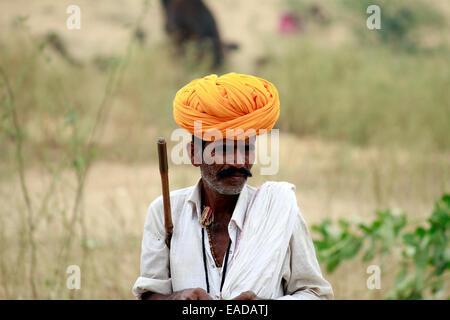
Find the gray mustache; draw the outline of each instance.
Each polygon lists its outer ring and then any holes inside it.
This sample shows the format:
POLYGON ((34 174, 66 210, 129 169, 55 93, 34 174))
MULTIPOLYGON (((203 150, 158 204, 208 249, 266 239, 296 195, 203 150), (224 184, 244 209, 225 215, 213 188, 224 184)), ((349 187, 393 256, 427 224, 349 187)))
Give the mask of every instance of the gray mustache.
POLYGON ((228 177, 234 174, 235 173, 240 173, 248 177, 252 177, 252 173, 248 169, 244 167, 238 168, 232 166, 218 172, 217 175, 218 178, 223 178, 228 177))

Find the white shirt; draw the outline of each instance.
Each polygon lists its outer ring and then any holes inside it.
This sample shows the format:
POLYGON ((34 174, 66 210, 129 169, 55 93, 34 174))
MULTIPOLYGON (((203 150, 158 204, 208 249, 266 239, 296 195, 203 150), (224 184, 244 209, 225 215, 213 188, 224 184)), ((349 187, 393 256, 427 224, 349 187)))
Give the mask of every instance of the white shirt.
MULTIPOLYGON (((171 205, 174 230, 172 238, 170 252, 165 243, 164 213, 162 197, 160 196, 150 204, 147 215, 142 242, 141 267, 141 273, 133 288, 133 294, 139 299, 143 293, 148 291, 167 295, 180 290, 199 287, 206 290, 206 281, 202 251, 202 227, 199 222, 201 214, 201 179, 196 185, 171 192, 171 205)), ((333 292, 331 286, 323 277, 315 253, 314 246, 307 227, 302 215, 298 213, 290 241, 281 272, 283 280, 280 284, 276 295, 278 299, 333 299, 333 292)), ((228 231, 231 241, 228 264, 232 264, 235 245, 244 221, 246 211, 256 189, 246 184, 240 194, 228 227, 228 231)), ((205 233, 205 246, 210 294, 213 299, 219 299, 222 276, 222 268, 217 268, 214 261, 206 232, 205 233)))

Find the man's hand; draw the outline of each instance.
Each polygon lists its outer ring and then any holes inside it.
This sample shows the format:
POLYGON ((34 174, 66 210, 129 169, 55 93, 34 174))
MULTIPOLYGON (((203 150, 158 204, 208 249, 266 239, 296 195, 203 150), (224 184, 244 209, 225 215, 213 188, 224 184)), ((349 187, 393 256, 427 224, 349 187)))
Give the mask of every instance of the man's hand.
POLYGON ((157 293, 147 292, 142 295, 142 300, 212 300, 211 296, 209 296, 205 290, 200 288, 193 288, 191 289, 186 289, 181 291, 175 292, 170 295, 165 295, 157 293))
POLYGON ((233 300, 263 300, 257 296, 253 291, 246 291, 244 292, 243 292, 239 295, 232 299, 233 300))
POLYGON ((174 293, 168 297, 168 300, 212 300, 211 296, 203 289, 201 288, 193 288, 191 289, 187 289, 180 291, 174 293))

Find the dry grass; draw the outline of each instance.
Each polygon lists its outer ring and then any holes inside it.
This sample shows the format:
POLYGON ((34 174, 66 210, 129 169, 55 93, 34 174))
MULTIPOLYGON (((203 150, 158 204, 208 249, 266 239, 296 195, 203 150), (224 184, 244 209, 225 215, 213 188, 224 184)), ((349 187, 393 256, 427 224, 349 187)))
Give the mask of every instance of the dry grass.
MULTIPOLYGON (((300 139, 293 136, 285 136, 281 142, 281 171, 270 180, 288 180, 296 185, 299 205, 309 225, 320 222, 324 218, 354 217, 367 221, 374 217, 375 209, 382 207, 397 207, 407 210, 409 219, 424 218, 431 211, 433 201, 448 187, 450 163, 449 157, 436 156, 431 163, 428 158, 407 152, 392 154, 340 144, 325 143, 316 139, 300 139)), ((149 163, 130 165, 126 163, 100 162, 93 166, 86 184, 83 207, 87 228, 87 238, 83 239, 77 234, 67 264, 80 264, 83 244, 88 247, 88 259, 82 274, 82 290, 75 293, 74 298, 100 299, 105 298, 131 298, 130 289, 139 271, 140 240, 147 207, 150 201, 160 194, 159 173, 154 159, 149 159, 149 163)), ((55 190, 48 214, 39 226, 37 236, 38 245, 37 282, 40 298, 69 298, 69 290, 55 291, 54 274, 58 250, 64 239, 63 217, 76 187, 76 177, 69 172, 63 172, 55 190)), ((2 297, 29 298, 28 285, 23 279, 24 265, 17 261, 21 238, 16 235, 22 230, 19 215, 11 214, 24 209, 17 179, 9 179, 0 183, 0 193, 2 200, 2 223, 6 223, 2 257, 8 264, 7 276, 8 290, 3 287, 2 297)), ((367 265, 356 262, 346 262, 332 275, 325 275, 333 285, 337 298, 381 298, 382 294, 369 291, 365 286, 367 265)), ((171 188, 175 189, 194 184, 198 176, 198 170, 188 165, 172 166, 170 170, 171 188)), ((34 201, 40 199, 51 178, 41 168, 30 168, 27 173, 31 193, 34 201)), ((386 266, 381 289, 388 289, 395 274, 396 266, 386 266)), ((266 177, 259 176, 255 167, 255 177, 248 182, 253 185, 259 185, 266 177)))

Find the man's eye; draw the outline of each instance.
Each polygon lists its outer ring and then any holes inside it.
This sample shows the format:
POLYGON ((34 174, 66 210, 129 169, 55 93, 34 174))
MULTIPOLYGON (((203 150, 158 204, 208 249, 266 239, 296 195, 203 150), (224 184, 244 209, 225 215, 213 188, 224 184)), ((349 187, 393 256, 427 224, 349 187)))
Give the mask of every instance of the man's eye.
POLYGON ((234 147, 232 146, 223 146, 223 152, 226 153, 233 153, 234 151, 234 147))
POLYGON ((255 151, 253 150, 255 150, 255 146, 253 145, 246 145, 245 148, 245 152, 255 151))

